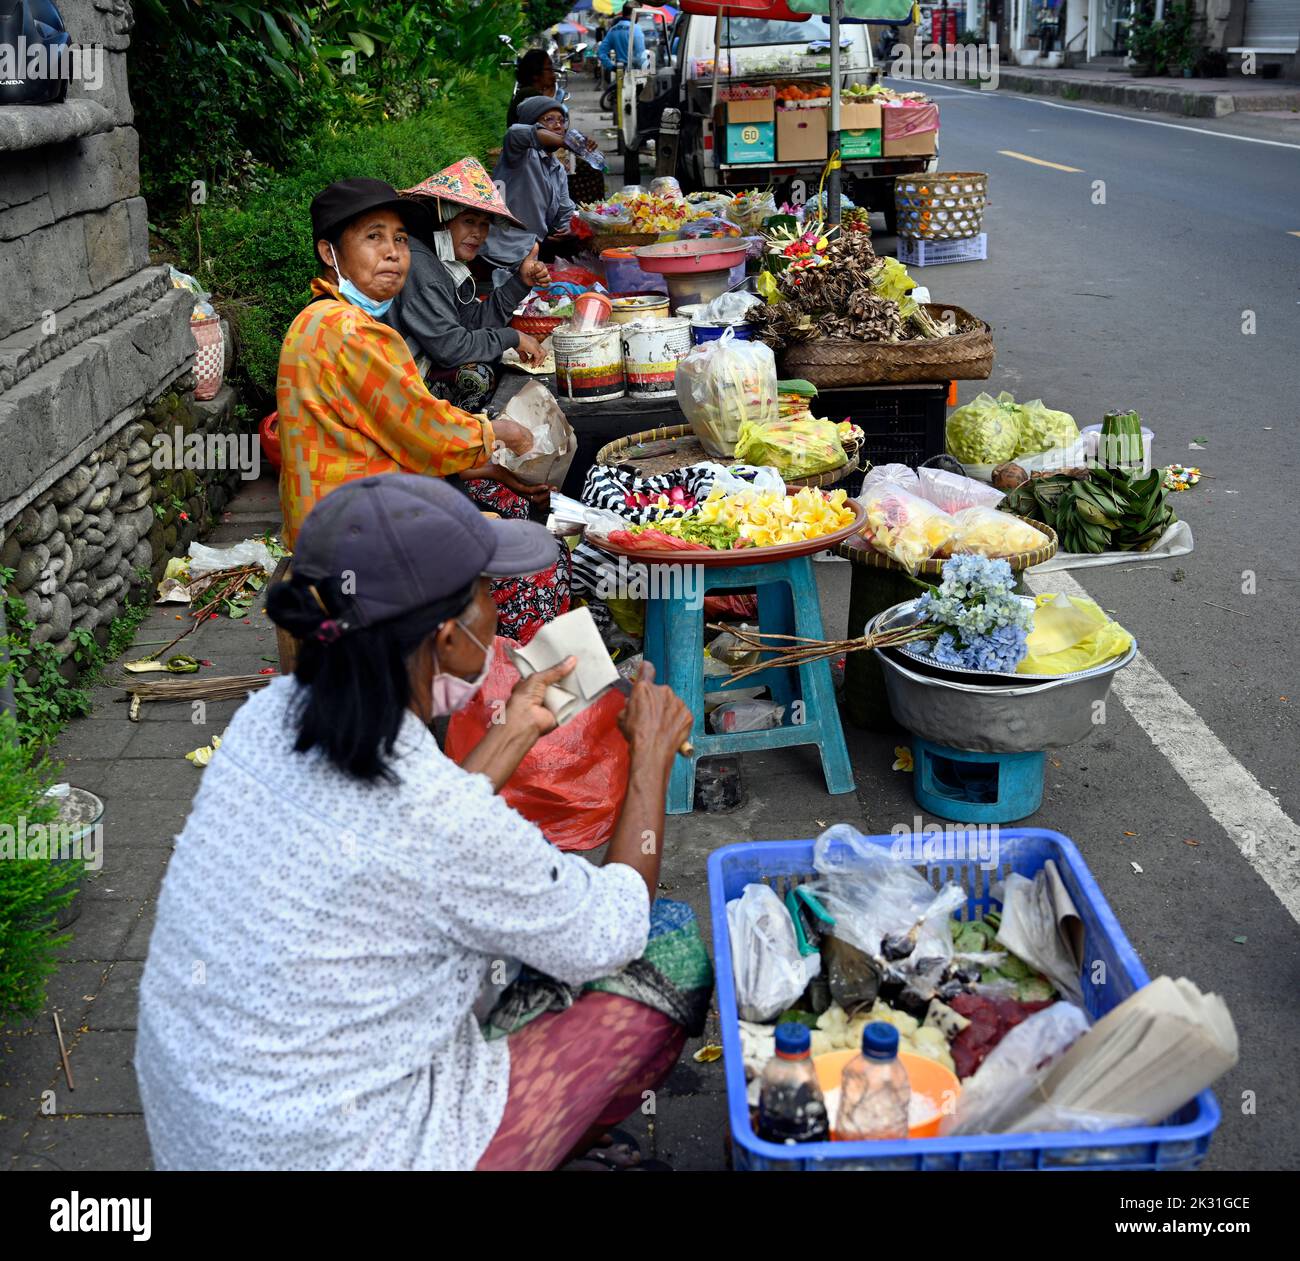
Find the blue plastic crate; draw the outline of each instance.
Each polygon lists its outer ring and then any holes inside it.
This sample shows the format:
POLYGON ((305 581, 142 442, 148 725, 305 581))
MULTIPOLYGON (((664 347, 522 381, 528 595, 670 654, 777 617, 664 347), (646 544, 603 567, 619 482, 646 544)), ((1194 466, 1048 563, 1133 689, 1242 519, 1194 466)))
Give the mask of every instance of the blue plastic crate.
MULTIPOLYGON (((763 881, 779 889, 813 875, 813 840, 737 843, 710 854, 708 872, 715 947, 718 1005, 722 1030, 734 1168, 741 1170, 833 1171, 854 1170, 1071 1170, 1092 1169, 1170 1171, 1196 1168, 1202 1162, 1221 1115, 1213 1095, 1208 1089, 1163 1124, 1092 1133, 1070 1132, 782 1145, 761 1140, 752 1129, 747 1101, 725 904, 740 896, 746 884, 763 881)), ((1097 1019, 1150 980, 1077 848, 1060 833, 1039 829, 1003 829, 998 832, 998 870, 982 870, 978 858, 915 865, 936 887, 951 879, 968 892, 967 917, 978 918, 996 906, 990 887, 1011 870, 1031 878, 1053 858, 1082 918, 1085 931, 1084 997, 1090 1016, 1097 1019), (1105 962, 1105 984, 1091 985, 1088 974, 1096 961, 1105 962)), ((887 851, 900 843, 893 835, 866 838, 887 851)))

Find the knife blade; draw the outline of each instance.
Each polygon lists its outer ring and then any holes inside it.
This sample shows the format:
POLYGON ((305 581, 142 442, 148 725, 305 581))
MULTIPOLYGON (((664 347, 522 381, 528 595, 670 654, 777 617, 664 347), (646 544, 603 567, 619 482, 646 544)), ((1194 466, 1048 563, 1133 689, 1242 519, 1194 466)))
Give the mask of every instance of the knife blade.
MULTIPOLYGON (((611 688, 630 698, 633 686, 633 681, 620 677, 617 681, 611 684, 611 688)), ((695 750, 693 744, 687 739, 679 747, 677 751, 679 756, 688 757, 694 756, 695 750)))

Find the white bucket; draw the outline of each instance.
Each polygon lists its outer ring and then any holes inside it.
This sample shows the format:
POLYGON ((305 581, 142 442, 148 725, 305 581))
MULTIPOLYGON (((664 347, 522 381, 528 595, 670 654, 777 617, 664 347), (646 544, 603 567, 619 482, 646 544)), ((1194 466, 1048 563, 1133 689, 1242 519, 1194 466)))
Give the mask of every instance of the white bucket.
POLYGON ((607 324, 588 333, 576 333, 568 329, 557 329, 552 335, 551 342, 555 358, 558 396, 577 402, 596 402, 620 398, 625 394, 622 348, 620 334, 628 326, 607 324))
POLYGON ((691 349, 690 323, 686 318, 672 317, 645 321, 622 326, 622 348, 628 396, 639 398, 662 398, 675 397, 675 380, 678 363, 691 349))

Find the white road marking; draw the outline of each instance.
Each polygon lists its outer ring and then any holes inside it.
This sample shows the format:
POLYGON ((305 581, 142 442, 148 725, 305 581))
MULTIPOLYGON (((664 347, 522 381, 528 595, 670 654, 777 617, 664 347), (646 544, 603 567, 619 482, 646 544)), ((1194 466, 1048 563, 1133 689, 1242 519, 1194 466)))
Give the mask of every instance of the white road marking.
MULTIPOLYGON (((1300 150, 1300 143, 1285 142, 1210 130, 1191 126, 1079 106, 1067 105, 1030 96, 1011 93, 1006 99, 1017 99, 1051 108, 1080 112, 1137 123, 1186 131, 1200 135, 1277 147, 1300 150)), ((997 94, 978 89, 960 88, 931 81, 926 88, 936 88, 948 91, 990 97, 997 94)))
MULTIPOLYGON (((1300 923, 1300 827, 1282 810, 1277 800, 1235 758, 1180 694, 1139 651, 1131 665, 1116 673, 1112 692, 1223 829, 1293 917, 1300 923)), ((1037 593, 1053 592, 1087 598, 1087 591, 1067 572, 1057 571, 1035 576, 1030 572, 1028 585, 1037 593)))

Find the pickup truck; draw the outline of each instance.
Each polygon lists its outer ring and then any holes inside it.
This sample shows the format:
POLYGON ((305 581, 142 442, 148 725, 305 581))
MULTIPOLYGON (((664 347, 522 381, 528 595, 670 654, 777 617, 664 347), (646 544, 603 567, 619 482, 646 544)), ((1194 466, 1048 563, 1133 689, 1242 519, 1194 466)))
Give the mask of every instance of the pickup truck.
MULTIPOLYGON (((660 111, 667 102, 679 109, 681 118, 675 173, 685 191, 773 186, 778 203, 815 197, 824 162, 718 164, 715 159, 713 113, 713 72, 720 62, 724 73, 720 83, 829 79, 829 51, 808 54, 809 42, 829 43, 829 26, 825 18, 815 15, 801 22, 732 16, 722 18, 720 47, 715 48, 716 17, 680 14, 671 32, 673 58, 657 71, 650 93, 660 111), (793 67, 770 73, 749 69, 770 64, 793 67)), ((937 170, 937 156, 854 159, 842 164, 842 189, 857 206, 884 212, 888 231, 896 230, 894 183, 896 176, 937 170)), ((873 59, 868 25, 848 24, 841 27, 841 66, 845 86, 877 81, 880 71, 873 59)))

